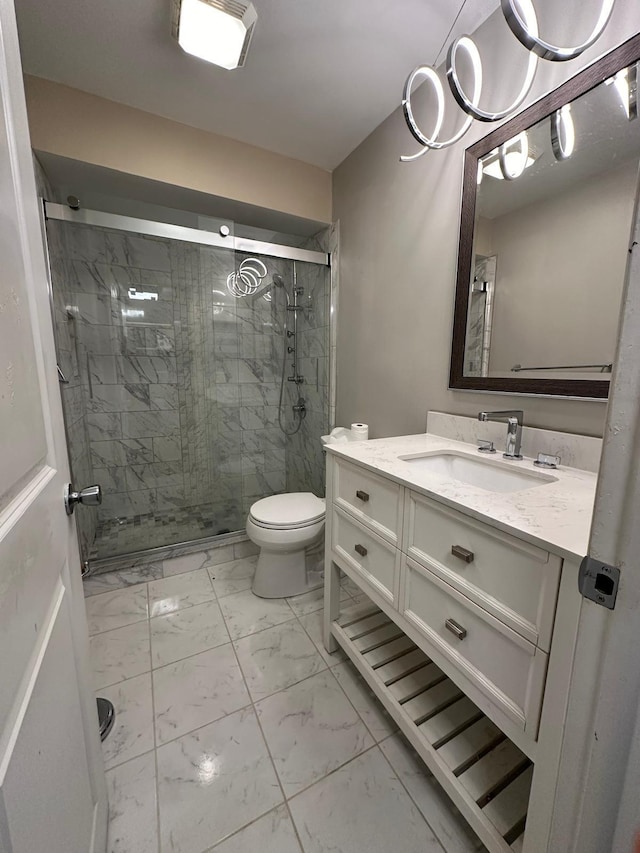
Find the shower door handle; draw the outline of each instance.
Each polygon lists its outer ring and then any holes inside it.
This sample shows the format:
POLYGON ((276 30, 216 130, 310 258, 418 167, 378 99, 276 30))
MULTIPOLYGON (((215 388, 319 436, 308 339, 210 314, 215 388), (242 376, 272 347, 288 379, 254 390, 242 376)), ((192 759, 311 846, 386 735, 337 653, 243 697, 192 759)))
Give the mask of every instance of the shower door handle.
POLYGON ((72 515, 75 509, 75 505, 79 503, 84 505, 93 506, 101 504, 102 500, 102 490, 100 485, 93 485, 85 488, 79 491, 75 491, 73 485, 69 484, 65 487, 64 500, 65 510, 67 515, 72 515))

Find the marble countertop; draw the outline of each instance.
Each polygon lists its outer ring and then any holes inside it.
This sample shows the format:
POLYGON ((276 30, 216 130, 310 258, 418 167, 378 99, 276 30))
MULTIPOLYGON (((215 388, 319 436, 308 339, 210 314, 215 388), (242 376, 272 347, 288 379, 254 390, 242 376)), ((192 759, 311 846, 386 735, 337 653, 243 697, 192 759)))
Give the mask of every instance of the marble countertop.
POLYGON ((337 456, 354 462, 427 496, 518 537, 567 558, 583 557, 587 552, 597 479, 596 473, 563 466, 553 470, 534 468, 532 458, 515 461, 504 460, 501 452, 487 456, 479 454, 475 445, 429 434, 419 434, 366 441, 327 445, 327 451, 337 456), (513 492, 494 492, 446 478, 442 475, 417 470, 407 461, 398 457, 440 451, 457 451, 498 466, 504 466, 526 472, 541 471, 558 479, 544 485, 513 492))

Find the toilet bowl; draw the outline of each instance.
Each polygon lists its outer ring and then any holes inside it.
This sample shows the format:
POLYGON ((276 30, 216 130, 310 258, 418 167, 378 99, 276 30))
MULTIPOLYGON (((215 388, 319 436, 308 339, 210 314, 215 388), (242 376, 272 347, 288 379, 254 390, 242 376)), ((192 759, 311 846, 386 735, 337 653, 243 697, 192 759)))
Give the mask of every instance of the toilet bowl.
POLYGON ((276 495, 262 499, 252 505, 246 524, 247 535, 260 549, 252 590, 258 596, 265 598, 276 598, 294 596, 318 587, 320 583, 317 572, 311 579, 307 570, 307 555, 318 548, 322 541, 325 524, 325 501, 308 492, 276 495))

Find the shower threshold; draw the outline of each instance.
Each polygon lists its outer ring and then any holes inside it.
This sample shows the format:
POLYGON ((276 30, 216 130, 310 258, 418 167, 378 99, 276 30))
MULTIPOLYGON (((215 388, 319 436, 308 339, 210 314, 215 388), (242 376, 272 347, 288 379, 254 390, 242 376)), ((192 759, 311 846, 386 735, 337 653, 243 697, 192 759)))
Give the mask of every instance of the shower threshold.
MULTIPOLYGON (((246 540, 247 536, 243 529, 231 529, 209 523, 205 526, 198 524, 176 524, 176 512, 169 515, 156 513, 119 519, 110 519, 101 523, 96 533, 96 538, 89 557, 87 577, 103 572, 143 565, 202 550, 208 550, 246 540)), ((194 513, 189 514, 193 522, 194 513)))
POLYGON ((244 530, 190 540, 181 541, 169 545, 159 546, 97 559, 89 560, 89 571, 82 578, 89 578, 101 573, 136 567, 162 561, 170 558, 200 551, 209 550, 234 544, 249 540, 244 530))

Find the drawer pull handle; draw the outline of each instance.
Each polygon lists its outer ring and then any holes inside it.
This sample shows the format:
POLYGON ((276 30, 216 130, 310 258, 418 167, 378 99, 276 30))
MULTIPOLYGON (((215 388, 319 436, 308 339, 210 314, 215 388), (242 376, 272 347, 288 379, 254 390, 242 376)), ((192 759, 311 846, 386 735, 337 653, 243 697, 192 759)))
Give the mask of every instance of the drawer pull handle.
POLYGON ((467 563, 473 562, 475 556, 473 552, 459 545, 453 545, 451 549, 451 553, 456 557, 462 560, 467 563))
POLYGON ((445 625, 448 630, 455 635, 458 640, 463 640, 467 635, 467 630, 461 626, 456 622, 452 619, 446 619, 445 625))
POLYGON ((356 493, 356 497, 362 501, 364 502, 368 502, 370 498, 369 494, 361 490, 357 490, 356 493))
POLYGON ((360 544, 356 544, 354 549, 360 556, 364 557, 368 554, 367 548, 360 544))

